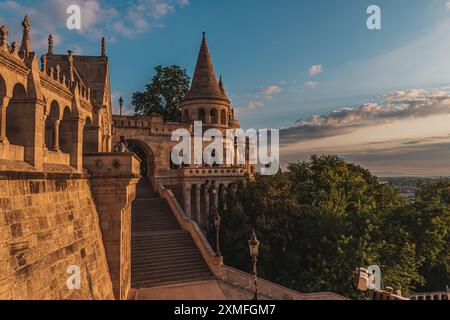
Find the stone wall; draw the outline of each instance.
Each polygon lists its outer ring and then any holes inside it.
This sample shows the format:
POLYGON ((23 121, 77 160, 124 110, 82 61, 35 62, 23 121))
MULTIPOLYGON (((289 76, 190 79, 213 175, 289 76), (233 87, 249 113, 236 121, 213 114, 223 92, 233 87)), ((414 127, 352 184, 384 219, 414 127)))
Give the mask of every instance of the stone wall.
POLYGON ((113 291, 102 239, 97 212, 86 176, 69 174, 17 173, 1 172, 0 180, 0 299, 114 299, 113 291), (67 281, 71 274, 67 271, 70 265, 79 266, 81 273, 81 290, 68 290, 67 281))

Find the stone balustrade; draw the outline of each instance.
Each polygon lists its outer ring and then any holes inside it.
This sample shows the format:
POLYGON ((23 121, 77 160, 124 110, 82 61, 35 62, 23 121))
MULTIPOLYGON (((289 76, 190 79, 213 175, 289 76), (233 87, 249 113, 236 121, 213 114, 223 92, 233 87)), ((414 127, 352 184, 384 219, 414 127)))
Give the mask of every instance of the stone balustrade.
POLYGON ((216 257, 214 252, 206 238, 196 223, 188 219, 172 192, 164 187, 163 185, 152 180, 152 184, 154 188, 162 198, 166 200, 172 212, 175 216, 182 229, 186 231, 190 234, 201 254, 204 260, 213 274, 218 278, 222 277, 223 257, 216 257))
POLYGON ((201 177, 205 176, 210 177, 229 177, 244 176, 247 171, 242 165, 241 167, 216 167, 204 168, 206 167, 198 168, 190 168, 192 167, 182 168, 178 169, 178 174, 183 177, 201 177))

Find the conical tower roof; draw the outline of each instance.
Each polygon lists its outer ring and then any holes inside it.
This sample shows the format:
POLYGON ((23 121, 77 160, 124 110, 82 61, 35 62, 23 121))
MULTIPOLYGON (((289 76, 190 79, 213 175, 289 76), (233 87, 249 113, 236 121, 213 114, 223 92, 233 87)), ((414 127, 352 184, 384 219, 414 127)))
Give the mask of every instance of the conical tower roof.
POLYGON ((222 92, 218 84, 209 50, 206 39, 206 35, 204 32, 201 47, 199 53, 192 83, 191 88, 185 99, 185 100, 202 99, 211 99, 228 100, 226 96, 222 92))
POLYGON ((220 89, 222 93, 225 97, 226 98, 228 99, 228 95, 224 86, 222 75, 220 75, 219 86, 220 89))

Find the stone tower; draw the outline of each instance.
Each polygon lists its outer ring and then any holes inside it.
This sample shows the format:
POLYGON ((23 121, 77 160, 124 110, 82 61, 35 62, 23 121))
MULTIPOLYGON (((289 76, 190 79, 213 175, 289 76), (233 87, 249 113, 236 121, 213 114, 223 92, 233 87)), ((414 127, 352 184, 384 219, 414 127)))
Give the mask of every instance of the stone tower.
POLYGON ((229 98, 227 96, 222 80, 218 84, 206 39, 206 35, 204 32, 193 79, 191 89, 181 104, 182 112, 182 121, 186 123, 190 123, 194 121, 202 121, 206 128, 214 127, 224 129, 230 127, 233 117, 229 98))

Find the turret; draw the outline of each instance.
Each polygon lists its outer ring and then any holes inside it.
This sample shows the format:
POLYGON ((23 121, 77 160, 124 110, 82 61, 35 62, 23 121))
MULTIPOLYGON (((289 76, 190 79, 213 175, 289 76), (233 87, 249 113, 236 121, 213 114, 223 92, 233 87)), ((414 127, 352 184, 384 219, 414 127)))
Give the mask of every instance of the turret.
POLYGON ((203 32, 202 41, 190 90, 181 104, 182 110, 182 118, 183 122, 202 121, 206 127, 212 127, 227 128, 229 125, 230 102, 226 94, 222 80, 218 84, 206 38, 206 33, 203 32))

